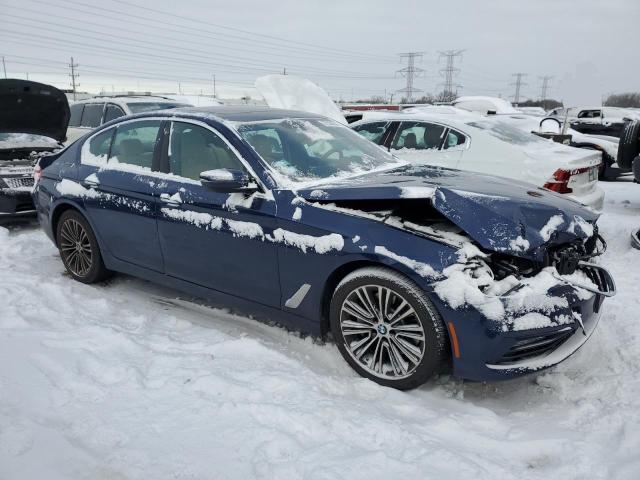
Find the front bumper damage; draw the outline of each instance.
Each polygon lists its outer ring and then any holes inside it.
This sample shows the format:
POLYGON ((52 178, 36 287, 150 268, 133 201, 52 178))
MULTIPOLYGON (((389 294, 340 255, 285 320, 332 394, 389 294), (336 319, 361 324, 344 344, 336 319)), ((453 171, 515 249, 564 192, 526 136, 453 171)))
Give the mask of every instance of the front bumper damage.
MULTIPOLYGON (((539 315, 548 319, 548 326, 538 326, 526 329, 526 323, 517 326, 509 321, 498 322, 488 319, 473 307, 468 306, 461 310, 454 310, 445 303, 438 306, 447 323, 454 323, 459 349, 459 356, 453 355, 454 375, 470 380, 479 381, 506 380, 551 367, 563 361, 577 351, 592 335, 601 317, 603 299, 616 295, 616 287, 613 278, 606 269, 591 263, 581 262, 579 268, 595 286, 587 282, 569 281, 563 276, 558 276, 560 283, 546 292, 546 297, 565 299, 562 306, 552 308, 529 308, 524 312, 509 312, 514 318, 526 315, 539 315), (478 338, 486 339, 479 343, 478 338)), ((507 309, 509 304, 509 294, 499 298, 507 309)))

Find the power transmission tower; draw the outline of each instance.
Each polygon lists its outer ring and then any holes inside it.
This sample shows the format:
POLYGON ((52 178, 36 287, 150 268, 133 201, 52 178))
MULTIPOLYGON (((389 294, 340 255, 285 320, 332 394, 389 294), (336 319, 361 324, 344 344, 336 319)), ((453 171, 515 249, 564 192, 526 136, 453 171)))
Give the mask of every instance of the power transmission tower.
POLYGON ((4 76, 5 80, 7 77, 6 68, 5 59, 3 55, 2 60, 3 68, 4 72, 4 76))
POLYGON ((439 59, 446 58, 446 64, 445 68, 441 69, 440 72, 444 77, 444 81, 441 85, 443 84, 442 101, 453 101, 457 96, 457 89, 461 87, 461 85, 454 85, 454 78, 460 71, 460 69, 454 67, 456 57, 462 58, 462 54, 465 50, 447 50, 439 52, 440 56, 439 59))
POLYGON ((515 82, 510 84, 515 86, 515 92, 513 97, 514 105, 517 106, 520 100, 521 87, 526 85, 528 85, 521 80, 528 75, 525 73, 514 73, 512 76, 516 78, 515 82))
POLYGON ((408 58, 408 63, 406 67, 397 71, 400 75, 406 77, 406 87, 402 89, 398 90, 398 92, 406 93, 406 98, 408 103, 413 102, 413 94, 416 92, 421 92, 422 90, 414 87, 414 78, 421 76, 424 72, 424 70, 415 66, 415 59, 418 58, 422 59, 424 52, 410 52, 399 54, 400 58, 408 58))
POLYGON ((71 83, 73 95, 73 100, 76 101, 76 90, 80 85, 81 84, 77 83, 76 78, 80 75, 74 70, 78 67, 78 63, 74 63, 74 60, 72 56, 71 59, 69 66, 71 70, 71 72, 69 75, 71 79, 71 83))
POLYGON ((547 100, 547 93, 549 88, 549 84, 550 80, 554 78, 553 76, 543 76, 538 78, 542 79, 541 94, 540 100, 544 102, 545 101, 547 100))

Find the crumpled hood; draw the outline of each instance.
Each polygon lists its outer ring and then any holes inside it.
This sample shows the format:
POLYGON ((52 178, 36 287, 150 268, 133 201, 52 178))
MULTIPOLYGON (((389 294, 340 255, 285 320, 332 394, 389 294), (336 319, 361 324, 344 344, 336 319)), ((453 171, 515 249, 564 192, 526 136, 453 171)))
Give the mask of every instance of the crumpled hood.
POLYGON ((0 84, 0 132, 7 133, 22 133, 38 135, 49 137, 61 142, 65 140, 70 114, 69 106, 66 96, 63 92, 52 86, 31 81, 16 79, 1 79, 0 84))
POLYGON ((543 245, 564 243, 577 239, 585 239, 592 235, 592 225, 599 217, 578 203, 554 193, 523 182, 475 173, 434 167, 413 165, 382 172, 374 172, 345 180, 320 184, 316 187, 299 190, 296 194, 309 201, 388 200, 414 198, 429 199, 436 210, 464 231, 486 250, 509 253, 534 260, 543 260, 544 254, 543 245))

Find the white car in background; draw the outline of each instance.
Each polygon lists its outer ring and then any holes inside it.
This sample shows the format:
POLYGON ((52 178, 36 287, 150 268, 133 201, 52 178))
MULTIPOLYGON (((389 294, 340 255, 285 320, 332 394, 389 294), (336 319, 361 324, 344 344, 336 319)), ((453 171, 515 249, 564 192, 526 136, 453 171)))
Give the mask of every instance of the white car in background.
POLYGON ((363 119, 350 125, 357 132, 381 146, 390 150, 398 157, 413 163, 422 163, 501 176, 528 182, 540 187, 544 187, 575 200, 598 212, 602 210, 604 201, 604 191, 597 185, 599 168, 602 158, 600 151, 573 148, 537 136, 513 125, 511 121, 502 120, 501 115, 481 115, 451 107, 434 107, 431 113, 428 107, 414 109, 400 113, 380 112, 365 112, 363 119))
POLYGON ((114 96, 97 96, 73 103, 70 107, 71 114, 65 143, 69 144, 101 125, 122 116, 155 110, 161 110, 189 106, 191 104, 181 101, 177 101, 168 97, 148 95, 116 95, 114 96))
MULTIPOLYGON (((456 108, 484 115, 494 115, 518 128, 528 132, 536 132, 544 134, 558 134, 563 133, 572 137, 565 139, 566 144, 573 147, 600 151, 602 155, 602 161, 599 173, 599 180, 614 179, 623 171, 616 165, 619 139, 614 136, 599 134, 595 132, 587 133, 571 128, 577 125, 575 115, 580 114, 580 109, 566 109, 558 108, 551 111, 545 120, 545 116, 525 108, 516 109, 507 101, 501 98, 486 96, 467 96, 456 99, 453 103, 456 108), (567 128, 563 128, 565 116, 568 110, 567 123, 567 128)), ((604 107, 610 115, 612 110, 624 110, 604 107)), ((433 107, 419 107, 431 111, 433 107)))

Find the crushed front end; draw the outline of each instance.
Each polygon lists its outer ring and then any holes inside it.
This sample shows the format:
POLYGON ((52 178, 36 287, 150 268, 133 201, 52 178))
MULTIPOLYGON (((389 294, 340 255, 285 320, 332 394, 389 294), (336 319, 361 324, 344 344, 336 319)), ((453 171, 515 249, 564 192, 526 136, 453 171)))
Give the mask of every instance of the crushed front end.
POLYGON ((508 379, 556 365, 577 351, 593 333, 601 316, 604 299, 616 294, 615 282, 608 271, 596 263, 597 257, 605 252, 606 244, 595 228, 593 235, 585 239, 548 247, 541 262, 500 253, 485 253, 474 247, 461 250, 459 262, 444 270, 445 279, 435 281, 436 303, 451 333, 455 334, 458 348, 453 355, 454 374, 463 378, 482 381, 508 379))

